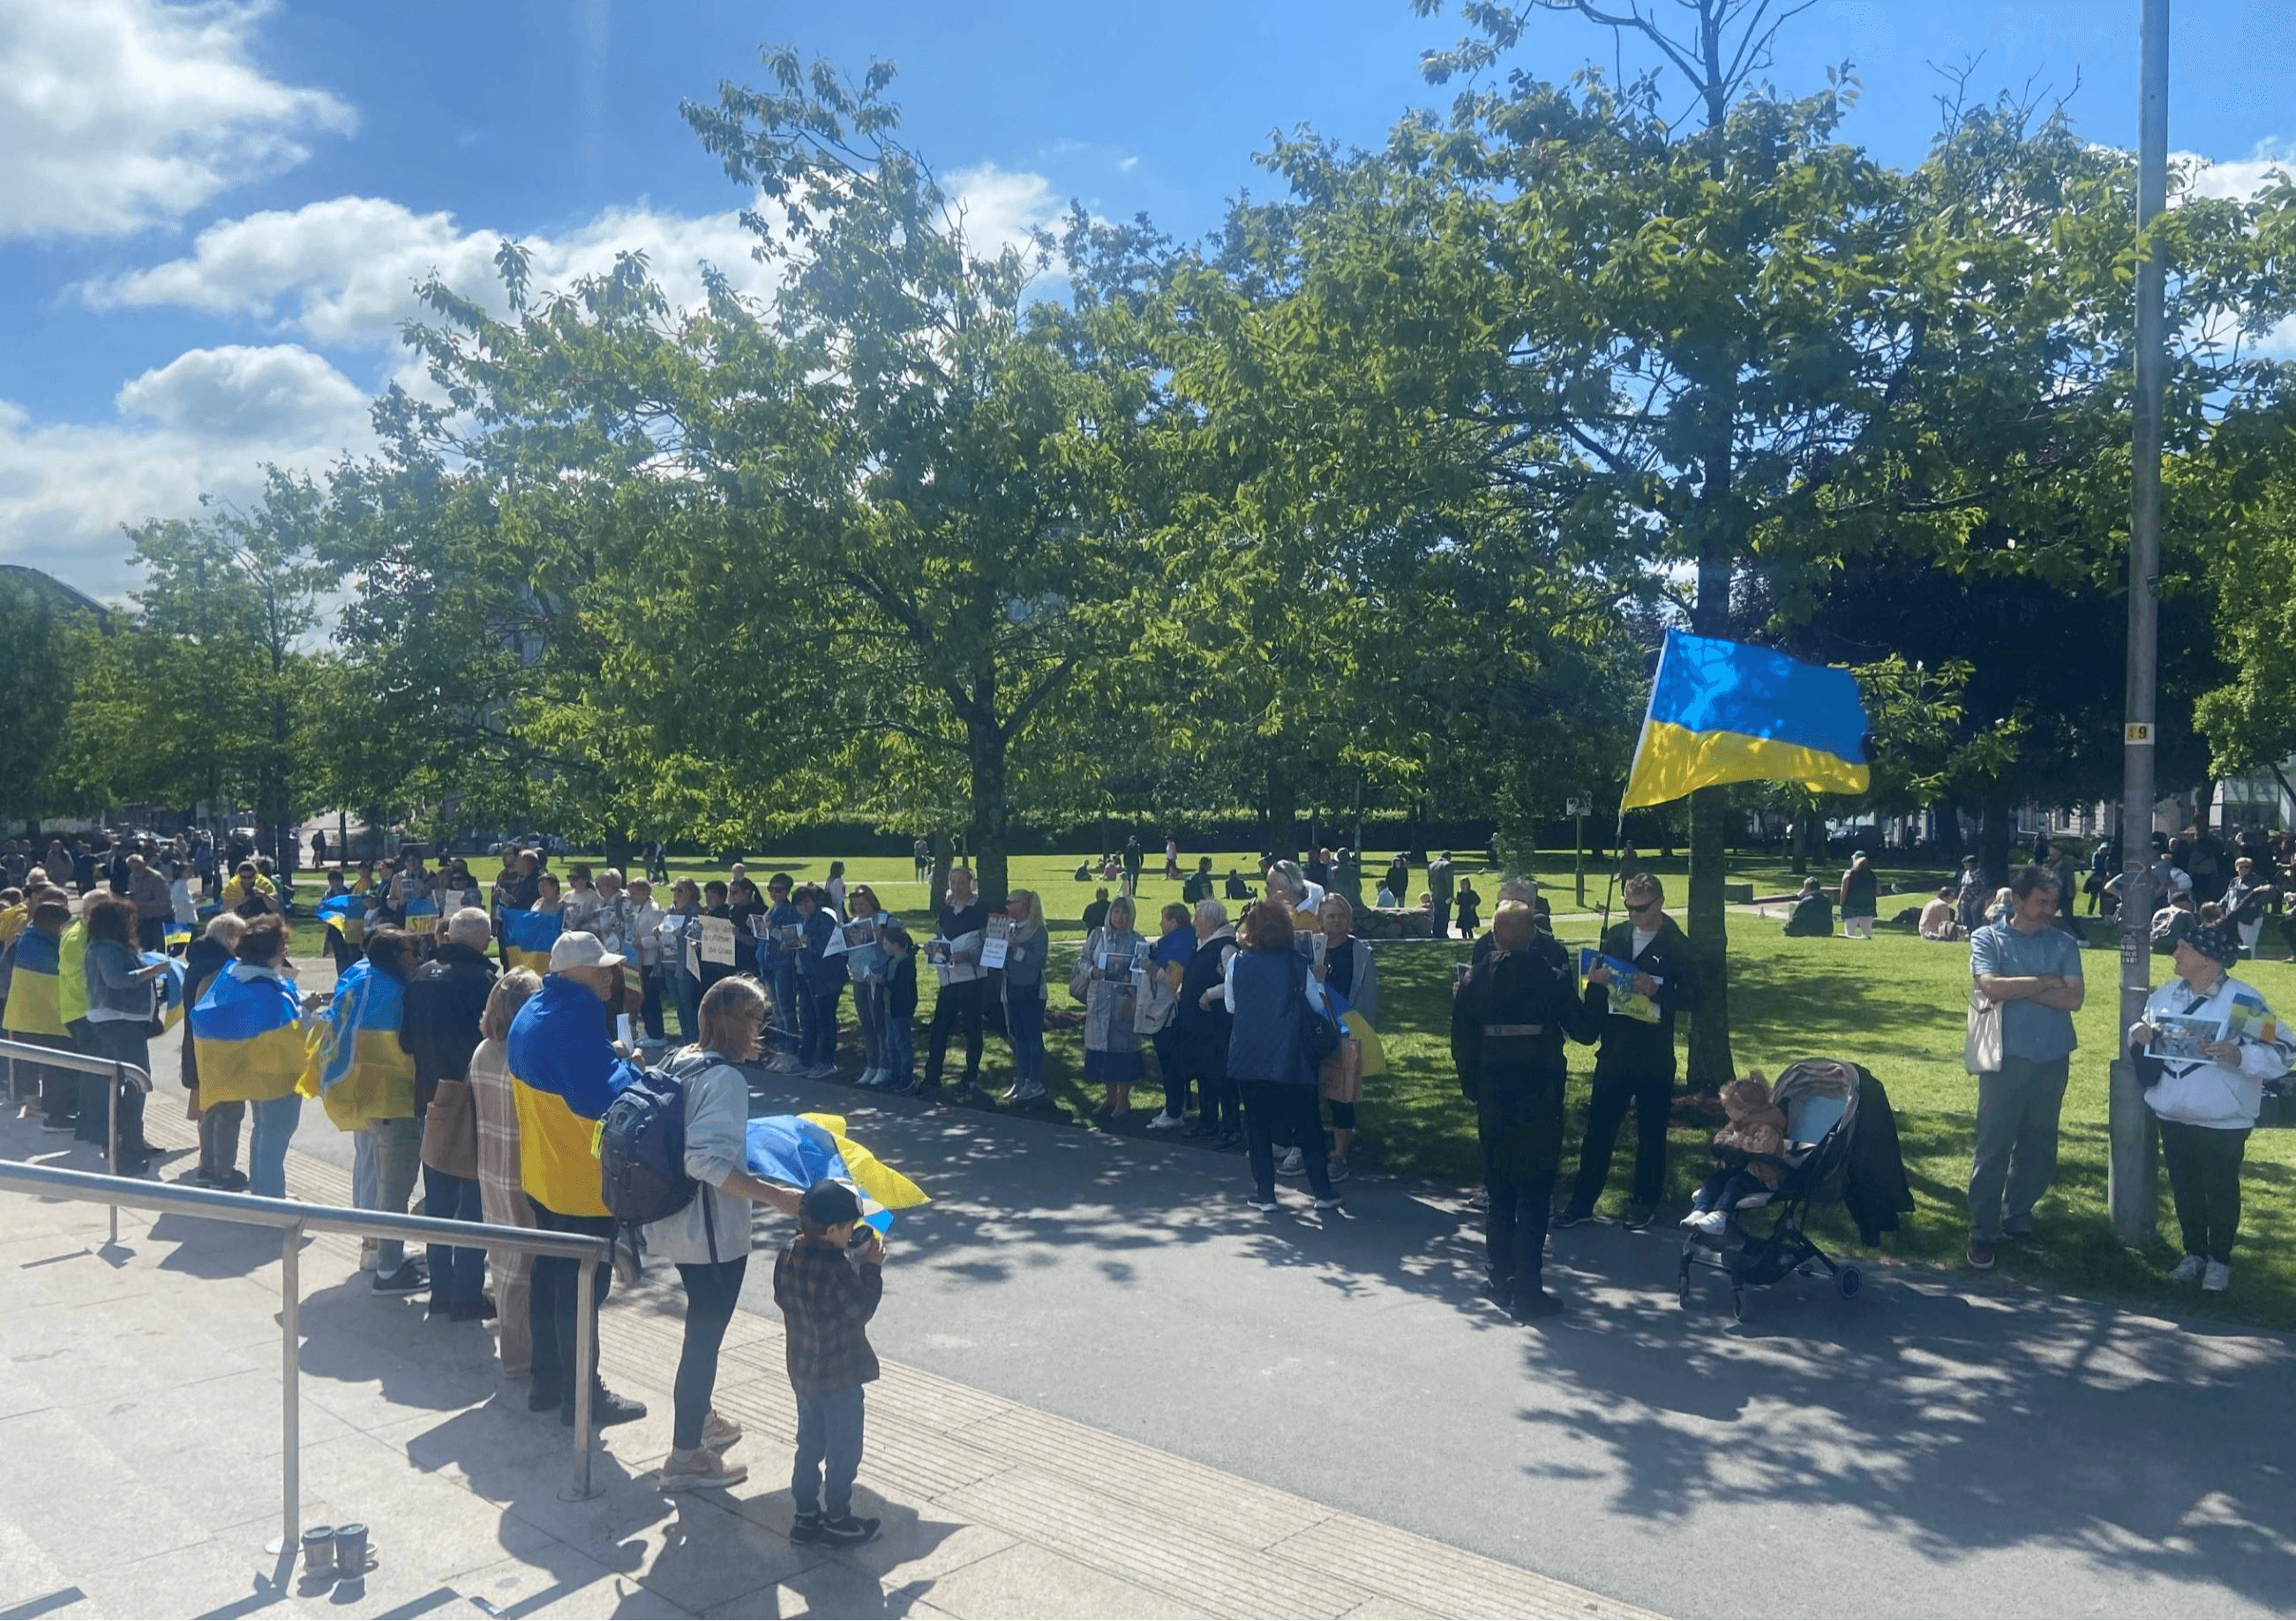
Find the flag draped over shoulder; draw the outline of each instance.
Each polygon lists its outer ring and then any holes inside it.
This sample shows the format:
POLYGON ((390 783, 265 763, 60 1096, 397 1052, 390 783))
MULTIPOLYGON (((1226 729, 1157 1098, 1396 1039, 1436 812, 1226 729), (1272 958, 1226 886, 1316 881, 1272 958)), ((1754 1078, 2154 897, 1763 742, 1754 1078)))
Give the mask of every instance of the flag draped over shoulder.
POLYGON ((1345 1033, 1357 1038, 1362 1049, 1364 1076, 1369 1077, 1386 1073, 1388 1066, 1384 1057, 1383 1045, 1375 1028, 1345 996, 1325 986, 1321 988, 1337 1022, 1345 1033))
POLYGON ((15 964, 5 1009, 5 1028, 20 1034, 59 1036, 67 1033, 60 1008, 60 947, 57 940, 35 928, 28 928, 20 935, 14 946, 15 964))
POLYGON ((501 915, 501 936, 509 968, 525 968, 543 976, 548 974, 550 951, 563 929, 560 913, 512 908, 504 910, 501 915))
POLYGON ((414 1062, 398 1041, 403 1009, 403 986, 363 959, 339 978, 333 998, 315 1031, 299 1091, 320 1099, 329 1117, 341 1130, 358 1129, 369 1119, 414 1118, 414 1062))
POLYGON ((541 988, 526 1002, 512 1023, 505 1047, 519 1124, 521 1183, 530 1199, 559 1216, 606 1216, 596 1147, 597 1124, 630 1075, 612 1049, 604 1004, 595 994, 563 976, 545 976, 541 988))
POLYGON ((363 937, 365 905, 363 896, 348 892, 324 897, 315 908, 315 914, 327 929, 340 934, 347 944, 358 944, 363 937))
POLYGON ((203 1105, 282 1098, 294 1091, 308 1062, 307 1041, 300 1027, 300 1010, 294 987, 281 979, 234 962, 213 977, 189 1014, 189 1038, 194 1042, 200 1083, 199 1094, 203 1105))
POLYGON ((1702 787, 1742 781, 1794 782, 1814 791, 1863 793, 1870 784, 1868 724, 1855 677, 1846 669, 1808 664, 1766 649, 1669 630, 1621 808, 1622 812, 1677 799, 1702 787))
MULTIPOLYGON (((913 1183, 846 1134, 844 1118, 824 1114, 754 1118, 747 1124, 747 1168, 760 1178, 800 1189, 831 1179, 850 1182, 870 1200, 889 1211, 913 1208, 929 1202, 928 1196, 913 1183)), ((881 1229, 890 1222, 876 1222, 881 1229)))

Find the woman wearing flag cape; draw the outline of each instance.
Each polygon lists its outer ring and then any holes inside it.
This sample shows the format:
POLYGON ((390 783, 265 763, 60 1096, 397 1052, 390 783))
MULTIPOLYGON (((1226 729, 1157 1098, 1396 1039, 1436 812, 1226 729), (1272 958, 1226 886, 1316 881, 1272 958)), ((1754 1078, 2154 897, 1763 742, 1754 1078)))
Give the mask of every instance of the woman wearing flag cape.
POLYGON ((296 1088, 307 1060, 303 1003, 285 973, 288 937, 284 920, 273 916, 256 919, 241 933, 229 964, 213 977, 189 1015, 190 1039, 195 1044, 201 1108, 208 1110, 235 1103, 250 1105, 252 1117, 248 1191, 262 1197, 285 1198, 284 1164, 287 1149, 299 1118, 302 1099, 296 1088))

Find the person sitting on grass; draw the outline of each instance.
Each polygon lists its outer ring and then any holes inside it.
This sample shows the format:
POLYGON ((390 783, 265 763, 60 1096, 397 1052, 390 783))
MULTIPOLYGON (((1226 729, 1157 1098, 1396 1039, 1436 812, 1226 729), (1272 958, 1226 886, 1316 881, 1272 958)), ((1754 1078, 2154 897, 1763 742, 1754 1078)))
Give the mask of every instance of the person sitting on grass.
POLYGON ((1080 921, 1087 933, 1101 928, 1105 924, 1111 903, 1108 888, 1102 887, 1096 889, 1095 900, 1085 907, 1080 921))
POLYGON ((1249 901, 1251 897, 1251 891, 1247 881, 1242 879, 1238 869, 1232 866, 1224 881, 1223 889, 1223 899, 1229 901, 1249 901))
POLYGON ((1953 885, 1939 886, 1931 901, 1925 905, 1919 919, 1918 929, 1920 937, 1925 940, 1946 942, 1959 941, 1966 936, 1957 920, 1953 885))
POLYGON ((1787 937, 1830 937, 1833 930, 1833 898, 1820 888, 1818 880, 1813 877, 1805 879, 1783 930, 1787 937))
POLYGON ((882 1302, 886 1248, 883 1234, 869 1228, 858 1257, 848 1259, 863 1212, 857 1193, 842 1182, 824 1181, 807 1190, 800 1203, 800 1235, 781 1252, 775 1267, 772 1293, 784 1320, 786 1367, 796 1399, 796 1451, 792 1478, 793 1519, 789 1537, 795 1543, 854 1547, 873 1540, 882 1522, 852 1514, 852 1492, 864 1446, 865 1416, 864 1387, 881 1374, 865 1328, 882 1302))

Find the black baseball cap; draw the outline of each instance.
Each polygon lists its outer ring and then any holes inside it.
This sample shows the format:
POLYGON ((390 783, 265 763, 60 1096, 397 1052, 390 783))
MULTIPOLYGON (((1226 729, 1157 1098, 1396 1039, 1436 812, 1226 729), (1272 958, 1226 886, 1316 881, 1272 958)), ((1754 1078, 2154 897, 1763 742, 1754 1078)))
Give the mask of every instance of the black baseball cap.
POLYGON ((862 1215, 861 1200, 852 1188, 843 1182, 832 1179, 818 1183, 806 1190, 800 1199, 800 1217, 808 1226, 825 1228, 859 1220, 862 1215))

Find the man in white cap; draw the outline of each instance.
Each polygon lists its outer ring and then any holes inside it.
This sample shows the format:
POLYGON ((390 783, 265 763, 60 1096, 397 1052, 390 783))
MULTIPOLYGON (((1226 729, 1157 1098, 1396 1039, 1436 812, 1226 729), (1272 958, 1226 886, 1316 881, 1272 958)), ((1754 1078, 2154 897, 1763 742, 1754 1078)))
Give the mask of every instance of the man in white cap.
MULTIPOLYGON (((509 1032, 507 1058, 519 1122, 521 1184, 543 1230, 611 1238, 616 1225, 603 1199, 593 1135, 613 1095, 614 1052, 608 1010, 625 960, 590 932, 569 931, 554 941, 542 987, 522 1006, 509 1032)), ((562 1424, 572 1425, 578 1378, 596 1379, 594 1330, 591 1369, 574 1368, 581 1263, 571 1258, 537 1256, 530 1273, 529 1322, 532 1339, 530 1411, 557 1407, 562 1424)), ((593 1393, 592 1420, 601 1428, 644 1418, 644 1404, 610 1393, 599 1383, 593 1393)), ((594 1314, 611 1286, 611 1267, 600 1264, 592 1298, 594 1314)))

